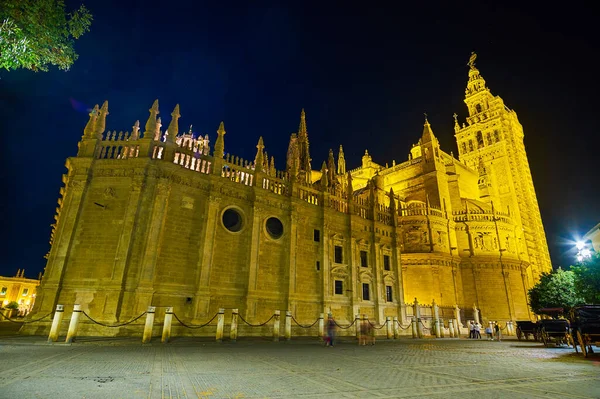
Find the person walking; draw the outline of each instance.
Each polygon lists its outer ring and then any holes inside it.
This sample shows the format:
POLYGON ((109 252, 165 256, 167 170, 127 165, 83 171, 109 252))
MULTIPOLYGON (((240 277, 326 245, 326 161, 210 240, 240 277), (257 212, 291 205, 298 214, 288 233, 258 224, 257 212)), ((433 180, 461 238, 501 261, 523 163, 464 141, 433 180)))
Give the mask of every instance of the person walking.
POLYGON ((488 325, 485 330, 486 335, 488 340, 493 340, 493 337, 492 328, 488 325))
POLYGON ((333 347, 335 339, 336 327, 335 321, 331 313, 328 316, 327 329, 326 342, 326 346, 330 346, 333 347))
POLYGON ((472 320, 469 325, 469 338, 471 339, 475 337, 475 328, 474 323, 472 320))
POLYGON ((481 339, 480 328, 481 330, 481 325, 479 323, 475 323, 474 328, 474 338, 479 339, 481 339))
POLYGON ((494 327, 496 339, 497 341, 501 341, 501 331, 498 322, 496 322, 494 327))

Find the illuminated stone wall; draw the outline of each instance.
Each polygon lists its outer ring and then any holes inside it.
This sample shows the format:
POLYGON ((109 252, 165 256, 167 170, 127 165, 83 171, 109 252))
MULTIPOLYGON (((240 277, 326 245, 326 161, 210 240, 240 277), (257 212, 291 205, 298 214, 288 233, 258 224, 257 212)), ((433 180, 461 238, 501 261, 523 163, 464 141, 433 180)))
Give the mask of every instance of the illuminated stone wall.
MULTIPOLYGON (((207 137, 178 133, 179 105, 174 109, 169 127, 163 132, 156 101, 142 135, 137 121, 131 133, 104 132, 108 106, 96 107, 85 129, 77 157, 69 158, 51 241, 52 246, 35 310, 38 314, 49 312, 59 303, 66 305, 67 315, 75 302, 93 317, 104 322, 127 321, 150 306, 173 306, 178 316, 190 323, 203 323, 221 308, 237 308, 249 323, 265 322, 276 310, 291 310, 298 322, 310 324, 322 313, 331 312, 339 322, 351 322, 356 314, 365 314, 379 324, 388 316, 397 316, 406 325, 407 305, 415 299, 427 304, 434 302, 445 308, 480 309, 483 321, 531 319, 525 292, 533 284, 539 271, 549 268, 546 245, 535 198, 519 195, 532 184, 526 160, 514 151, 524 154, 522 131, 514 113, 506 110, 499 97, 484 97, 489 93, 472 68, 466 101, 470 111, 469 126, 455 126, 460 160, 442 150, 427 119, 420 137, 404 162, 379 165, 366 151, 358 168, 346 171, 343 149, 324 162, 320 170, 311 170, 306 119, 303 111, 298 133, 291 136, 284 170, 275 169, 274 160, 267 157, 260 137, 253 162, 225 153, 225 125, 220 125, 212 152, 207 137), (495 123, 504 126, 495 136, 495 123)), ((23 328, 26 333, 40 332, 48 326, 23 328)), ((120 332, 99 330, 95 333, 116 334, 120 332)))

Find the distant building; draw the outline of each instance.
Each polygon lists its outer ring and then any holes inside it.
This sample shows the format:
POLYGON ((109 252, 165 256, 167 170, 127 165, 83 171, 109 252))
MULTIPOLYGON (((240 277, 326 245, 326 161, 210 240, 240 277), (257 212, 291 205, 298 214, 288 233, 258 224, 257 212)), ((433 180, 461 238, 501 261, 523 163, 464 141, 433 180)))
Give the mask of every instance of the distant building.
POLYGON ((600 252, 600 223, 599 223, 595 226, 584 235, 583 240, 584 242, 588 242, 588 241, 592 243, 593 250, 596 252, 600 252))
POLYGON ((24 276, 25 270, 19 269, 14 277, 6 277, 0 276, 0 301, 3 307, 12 302, 17 302, 19 305, 19 315, 26 315, 32 308, 35 301, 37 288, 41 281, 37 279, 29 279, 24 276))
MULTIPOLYGON (((291 134, 284 169, 276 170, 274 159, 267 155, 262 137, 258 139, 254 160, 246 160, 225 152, 225 128, 221 122, 212 152, 207 135, 179 134, 179 104, 174 108, 167 131, 163 131, 157 101, 152 105, 143 135, 137 120, 131 133, 105 131, 108 102, 94 108, 79 143, 77 156, 68 158, 45 273, 34 312, 40 316, 51 312, 58 303, 64 305, 68 316, 74 304, 79 304, 88 316, 107 323, 130 320, 151 306, 173 306, 181 319, 194 324, 211 318, 219 308, 237 308, 246 320, 257 323, 269 318, 275 310, 290 310, 299 323, 311 323, 322 313, 332 313, 337 320, 351 322, 356 314, 365 314, 380 324, 394 315, 407 324, 407 304, 414 300, 470 310, 475 304, 484 319, 501 321, 531 319, 526 292, 551 266, 546 240, 523 139, 524 133, 515 111, 508 108, 500 97, 492 94, 471 58, 464 100, 469 114, 462 126, 455 114, 454 129, 459 158, 442 150, 427 118, 405 161, 376 162, 366 150, 361 159, 346 159, 341 146, 336 158, 332 150, 317 171, 312 169, 306 117, 303 109, 297 133, 291 134), (355 162, 355 167, 346 169, 346 163, 355 162)), ((391 139, 375 131, 364 135, 364 146, 391 139)), ((49 323, 23 326, 22 333, 40 333, 49 323)), ((99 333, 130 334, 115 328, 99 333)))

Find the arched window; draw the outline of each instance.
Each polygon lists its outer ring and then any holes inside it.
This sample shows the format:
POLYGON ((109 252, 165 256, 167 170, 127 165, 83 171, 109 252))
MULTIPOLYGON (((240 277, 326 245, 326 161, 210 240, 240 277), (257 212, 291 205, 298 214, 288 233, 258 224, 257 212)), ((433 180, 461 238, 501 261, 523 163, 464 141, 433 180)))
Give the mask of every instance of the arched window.
POLYGON ((467 152, 467 147, 466 142, 463 142, 462 145, 462 152, 465 153, 467 152))
POLYGON ((499 142, 500 140, 500 135, 498 130, 495 130, 494 133, 494 138, 495 142, 499 142))
POLYGON ((482 112, 482 108, 481 104, 476 104, 475 108, 477 113, 478 113, 482 112))
POLYGON ((491 132, 487 132, 486 134, 487 144, 489 145, 493 143, 492 140, 491 136, 491 132))
POLYGON ((473 142, 470 138, 469 143, 469 151, 473 151, 473 142))
POLYGON ((484 145, 483 136, 481 131, 478 131, 476 135, 477 144, 478 148, 482 148, 484 145))

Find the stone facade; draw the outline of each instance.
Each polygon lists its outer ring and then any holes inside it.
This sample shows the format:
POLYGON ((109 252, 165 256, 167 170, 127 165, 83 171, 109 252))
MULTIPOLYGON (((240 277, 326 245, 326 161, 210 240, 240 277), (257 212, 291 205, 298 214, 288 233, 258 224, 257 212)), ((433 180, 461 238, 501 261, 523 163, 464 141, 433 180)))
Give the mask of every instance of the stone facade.
MULTIPOLYGON (((359 168, 348 170, 341 145, 336 158, 332 150, 320 169, 312 171, 306 118, 303 110, 298 132, 290 138, 285 170, 278 171, 259 138, 255 160, 244 160, 225 152, 225 128, 221 122, 212 152, 208 138, 178 133, 179 105, 174 109, 168 130, 162 133, 157 100, 152 107, 142 136, 138 121, 130 133, 105 132, 108 103, 92 111, 76 157, 68 158, 51 241, 52 245, 34 313, 45 314, 61 303, 68 312, 77 302, 88 315, 105 322, 127 321, 150 306, 173 306, 179 317, 190 323, 204 323, 220 308, 238 308, 245 319, 256 323, 268 319, 275 310, 290 310, 300 323, 311 323, 322 313, 332 313, 339 322, 350 322, 360 313, 381 324, 387 316, 397 316, 405 322, 407 314, 405 303, 434 301, 442 307, 480 308, 484 320, 515 320, 531 318, 525 294, 541 272, 551 270, 547 246, 523 143, 523 131, 515 113, 490 93, 472 61, 465 101, 469 110, 467 125, 454 124, 460 159, 443 151, 426 119, 421 136, 404 163, 382 164, 375 163, 366 150, 359 168)), ((26 327, 25 333, 40 332, 42 327, 26 327)))
MULTIPOLYGON (((0 276, 0 307, 4 308, 7 305, 12 302, 17 302, 19 305, 18 311, 14 312, 14 315, 24 315, 28 314, 34 305, 37 293, 37 288, 40 283, 40 279, 31 279, 25 277, 25 270, 19 269, 14 277, 6 277, 0 276)), ((4 319, 0 317, 0 321, 4 321, 4 319)))

